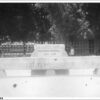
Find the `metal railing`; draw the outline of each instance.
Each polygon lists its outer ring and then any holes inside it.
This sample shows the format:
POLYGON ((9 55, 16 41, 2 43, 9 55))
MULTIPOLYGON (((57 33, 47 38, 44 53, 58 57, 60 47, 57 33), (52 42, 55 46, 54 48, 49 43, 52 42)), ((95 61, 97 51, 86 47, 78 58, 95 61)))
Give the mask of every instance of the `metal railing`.
MULTIPOLYGON (((16 56, 20 57, 25 56, 30 56, 31 54, 34 50, 34 44, 25 44, 27 45, 20 44, 22 45, 19 44, 15 45, 17 44, 11 45, 13 44, 8 44, 4 45, 1 45, 0 48, 0 56, 3 57, 18 57, 16 56)), ((71 44, 74 50, 74 55, 72 56, 81 56, 96 55, 100 55, 100 46, 99 42, 96 41, 92 42, 94 44, 89 43, 89 41, 75 41, 72 43, 71 44)), ((66 43, 65 49, 68 54, 70 53, 71 49, 71 47, 69 47, 66 43)), ((38 44, 44 44, 42 43, 38 42, 40 43, 38 44)), ((54 44, 56 43, 51 43, 54 44)), ((49 42, 48 44, 50 44, 49 42)))
POLYGON ((34 50, 34 45, 1 45, 0 48, 0 56, 3 57, 11 57, 24 56, 30 56, 30 55, 34 50))

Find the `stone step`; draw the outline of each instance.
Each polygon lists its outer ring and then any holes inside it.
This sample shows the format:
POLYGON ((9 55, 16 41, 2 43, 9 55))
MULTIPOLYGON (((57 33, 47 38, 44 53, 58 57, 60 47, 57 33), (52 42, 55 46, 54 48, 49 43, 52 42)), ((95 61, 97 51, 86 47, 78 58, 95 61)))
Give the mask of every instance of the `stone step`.
POLYGON ((36 70, 0 70, 0 77, 11 77, 9 76, 18 77, 23 77, 27 76, 25 77, 29 76, 27 77, 35 76, 39 76, 54 75, 75 75, 73 76, 77 75, 81 76, 79 75, 93 75, 100 76, 100 69, 96 68, 97 69, 50 69, 36 70))
POLYGON ((11 76, 23 76, 21 77, 26 76, 31 76, 31 70, 5 70, 6 74, 8 77, 11 76))

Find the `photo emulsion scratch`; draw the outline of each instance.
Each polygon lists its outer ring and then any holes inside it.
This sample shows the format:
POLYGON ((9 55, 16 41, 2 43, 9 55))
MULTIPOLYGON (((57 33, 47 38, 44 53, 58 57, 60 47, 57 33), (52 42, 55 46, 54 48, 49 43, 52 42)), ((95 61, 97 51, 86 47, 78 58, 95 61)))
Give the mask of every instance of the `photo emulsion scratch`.
POLYGON ((0 98, 1 100, 5 97, 10 97, 39 98, 78 98, 76 97, 83 98, 100 98, 100 3, 0 3, 0 98))

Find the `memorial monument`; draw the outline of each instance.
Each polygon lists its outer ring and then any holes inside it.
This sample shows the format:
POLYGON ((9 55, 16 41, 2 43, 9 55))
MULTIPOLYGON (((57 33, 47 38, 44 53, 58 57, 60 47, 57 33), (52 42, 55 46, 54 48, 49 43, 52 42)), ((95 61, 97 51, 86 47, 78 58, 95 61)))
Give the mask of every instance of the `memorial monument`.
POLYGON ((65 50, 65 45, 63 44, 35 44, 34 46, 34 50, 36 50, 32 53, 31 57, 34 58, 34 62, 31 66, 32 69, 35 70, 33 69, 38 70, 49 70, 50 73, 50 70, 54 70, 52 72, 55 70, 62 69, 62 65, 63 67, 65 65, 64 58, 68 56, 67 52, 65 50))

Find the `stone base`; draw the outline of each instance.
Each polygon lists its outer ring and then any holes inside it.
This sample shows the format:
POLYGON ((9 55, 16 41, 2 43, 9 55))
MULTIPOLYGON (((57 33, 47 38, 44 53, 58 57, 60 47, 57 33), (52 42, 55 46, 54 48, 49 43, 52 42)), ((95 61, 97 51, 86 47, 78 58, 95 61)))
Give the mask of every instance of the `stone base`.
POLYGON ((100 76, 100 69, 99 68, 95 68, 93 74, 99 76, 100 76))
POLYGON ((40 76, 45 75, 46 71, 47 70, 31 70, 31 76, 38 75, 42 75, 40 76))
POLYGON ((0 70, 0 78, 2 78, 6 77, 6 73, 5 70, 0 70))

